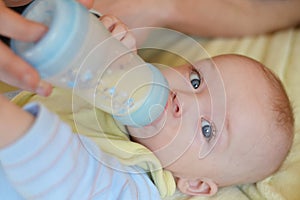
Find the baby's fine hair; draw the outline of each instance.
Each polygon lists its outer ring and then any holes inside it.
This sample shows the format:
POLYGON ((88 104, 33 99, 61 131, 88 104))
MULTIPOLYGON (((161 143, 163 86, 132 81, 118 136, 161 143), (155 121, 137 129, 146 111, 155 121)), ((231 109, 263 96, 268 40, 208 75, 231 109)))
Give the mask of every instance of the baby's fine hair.
POLYGON ((266 77, 269 81, 271 85, 271 89, 274 96, 272 96, 272 104, 273 110, 276 114, 276 120, 279 126, 283 127, 285 128, 287 133, 289 133, 293 136, 294 128, 294 115, 291 103, 288 96, 286 91, 280 79, 268 68, 263 66, 262 69, 266 77))
MULTIPOLYGON (((270 87, 270 102, 271 110, 272 110, 274 114, 274 118, 275 126, 282 134, 286 134, 290 141, 292 141, 294 134, 294 115, 292 105, 282 82, 276 74, 274 73, 268 68, 261 64, 262 65, 260 65, 264 75, 269 83, 270 87)), ((292 142, 291 142, 289 147, 288 150, 291 150, 290 149, 292 142)), ((289 151, 286 152, 288 154, 289 151)))

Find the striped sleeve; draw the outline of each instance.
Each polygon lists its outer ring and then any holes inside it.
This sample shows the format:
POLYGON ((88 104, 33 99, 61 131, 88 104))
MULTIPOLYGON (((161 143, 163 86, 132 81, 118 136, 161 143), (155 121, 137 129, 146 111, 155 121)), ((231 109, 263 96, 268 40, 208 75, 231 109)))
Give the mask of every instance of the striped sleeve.
POLYGON ((38 104, 31 104, 24 108, 29 112, 36 116, 35 123, 28 132, 22 138, 12 145, 0 151, 1 164, 4 172, 12 187, 25 199, 156 199, 160 199, 157 189, 141 169, 134 167, 127 167, 122 165, 114 158, 100 151, 98 147, 86 137, 77 134, 73 134, 69 126, 60 121, 58 117, 50 112, 44 107, 38 104))

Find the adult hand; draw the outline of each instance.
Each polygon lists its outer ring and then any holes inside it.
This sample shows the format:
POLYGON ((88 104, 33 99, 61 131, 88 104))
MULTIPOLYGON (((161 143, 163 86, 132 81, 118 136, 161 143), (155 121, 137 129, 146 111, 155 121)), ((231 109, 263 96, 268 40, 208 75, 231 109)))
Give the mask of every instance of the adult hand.
POLYGON ((281 29, 295 26, 300 24, 300 11, 299 13, 300 4, 300 0, 288 1, 278 1, 228 0, 226 1, 214 0, 128 0, 95 0, 94 5, 94 9, 104 14, 111 14, 121 19, 129 28, 146 27, 164 27, 173 29, 185 33, 199 36, 218 37, 233 37, 266 33, 275 31, 281 29))
MULTIPOLYGON (((43 96, 47 96, 51 94, 52 88, 51 84, 46 82, 41 79, 37 71, 29 64, 19 57, 8 47, 0 41, 0 80, 16 87, 26 90, 31 91, 43 96)), ((39 40, 47 30, 47 27, 42 24, 28 20, 6 7, 5 3, 11 6, 10 1, 5 1, 0 0, 0 34, 7 37, 26 42, 35 42, 39 40)), ((88 8, 92 8, 93 0, 77 0, 88 8)))
POLYGON ((166 21, 173 4, 171 2, 173 1, 167 0, 163 1, 157 0, 113 0, 115 1, 109 0, 95 0, 93 8, 103 14, 110 14, 115 16, 122 20, 129 28, 146 27, 151 26, 164 27, 167 23, 166 21))
MULTIPOLYGON (((11 49, 4 44, 5 43, 0 42, 0 80, 5 82, 9 84, 26 90, 35 92, 41 95, 46 96, 51 93, 51 85, 40 79, 39 75, 35 69, 15 54, 13 53, 11 49)), ((18 14, 7 8, 2 0, 0 0, 0 34, 8 37, 27 42, 34 42, 40 39, 45 32, 47 31, 47 27, 41 24, 27 20, 18 14)))

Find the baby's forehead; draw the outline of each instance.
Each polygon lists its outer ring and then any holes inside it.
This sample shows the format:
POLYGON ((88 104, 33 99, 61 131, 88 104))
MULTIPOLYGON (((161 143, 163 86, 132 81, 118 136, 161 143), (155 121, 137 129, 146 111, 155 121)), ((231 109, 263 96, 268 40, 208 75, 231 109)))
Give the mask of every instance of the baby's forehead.
POLYGON ((224 75, 226 79, 227 78, 231 76, 244 76, 255 75, 255 76, 251 78, 262 78, 259 76, 262 76, 265 72, 264 68, 266 68, 261 63, 251 58, 240 55, 235 55, 229 54, 227 55, 222 55, 213 57, 209 59, 204 59, 197 62, 193 64, 195 67, 200 69, 204 74, 205 75, 215 76, 219 76, 218 72, 219 74, 220 72, 222 76, 224 75))
POLYGON ((254 117, 259 114, 264 115, 266 110, 270 110, 270 102, 272 98, 269 98, 272 96, 270 88, 270 82, 267 77, 265 73, 269 73, 262 64, 252 59, 246 57, 240 56, 222 56, 215 59, 216 66, 220 71, 224 85, 225 92, 226 98, 227 111, 231 113, 231 115, 238 116, 235 118, 239 119, 243 118, 244 114, 248 122, 256 123, 257 118, 254 117), (252 117, 253 118, 247 118, 247 115, 252 117))
POLYGON ((218 56, 213 58, 211 63, 213 63, 216 67, 227 70, 233 69, 241 73, 241 72, 245 72, 262 73, 262 71, 261 71, 264 67, 265 66, 261 63, 251 58, 239 55, 224 55, 222 56, 218 56))

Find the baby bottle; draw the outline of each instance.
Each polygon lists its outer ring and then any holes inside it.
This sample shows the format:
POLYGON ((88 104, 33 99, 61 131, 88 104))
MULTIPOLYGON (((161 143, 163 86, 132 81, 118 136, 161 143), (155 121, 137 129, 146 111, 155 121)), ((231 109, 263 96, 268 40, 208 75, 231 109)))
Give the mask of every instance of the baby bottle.
POLYGON ((115 39, 99 20, 85 8, 74 0, 36 0, 24 11, 23 15, 27 18, 45 24, 48 28, 48 32, 38 42, 32 43, 23 42, 12 40, 11 45, 13 50, 26 61, 36 68, 41 77, 58 87, 69 88, 75 93, 100 109, 112 114, 114 118, 122 124, 137 127, 148 125, 156 119, 162 114, 169 95, 168 83, 158 69, 152 65, 143 61, 138 55, 127 48, 119 41, 115 39))

